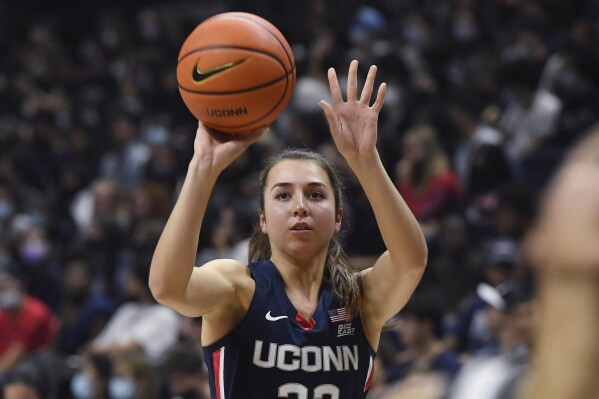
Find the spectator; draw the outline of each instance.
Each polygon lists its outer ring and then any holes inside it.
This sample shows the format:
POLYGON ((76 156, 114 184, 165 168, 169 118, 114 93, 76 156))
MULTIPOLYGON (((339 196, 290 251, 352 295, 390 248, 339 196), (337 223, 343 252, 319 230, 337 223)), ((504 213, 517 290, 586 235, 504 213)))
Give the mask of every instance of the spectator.
POLYGON ((535 215, 535 195, 528 187, 517 184, 513 184, 505 187, 498 191, 498 202, 495 217, 496 233, 498 237, 511 239, 520 240, 531 225, 535 215))
POLYGON ((163 364, 163 368, 167 379, 169 389, 170 399, 208 399, 210 395, 207 378, 201 354, 191 343, 181 343, 172 347, 167 356, 163 364))
POLYGON ((388 371, 388 381, 392 382, 407 379, 413 372, 438 372, 442 374, 447 383, 453 378, 460 368, 460 363, 457 355, 453 350, 446 348, 441 339, 443 334, 443 310, 441 297, 434 290, 418 292, 414 299, 409 302, 401 313, 401 322, 398 329, 401 340, 405 347, 398 355, 388 371))
POLYGON ((231 207, 224 207, 218 213, 218 218, 212 226, 210 238, 211 243, 210 247, 201 249, 198 253, 196 264, 200 265, 212 260, 219 258, 235 259, 241 262, 247 262, 249 241, 248 237, 250 233, 249 222, 244 222, 241 214, 231 207))
MULTIPOLYGON (((143 176, 144 170, 151 156, 151 151, 147 144, 137 138, 138 134, 138 128, 131 117, 121 114, 112 118, 111 123, 111 133, 113 141, 113 150, 104 154, 100 162, 100 175, 104 177, 116 179, 125 186, 135 186, 140 183, 143 176)), ((123 91, 123 95, 130 92, 125 89, 132 86, 127 85, 123 91)))
POLYGON ((22 362, 17 364, 8 371, 4 379, 3 396, 4 399, 52 399, 48 376, 44 369, 32 362, 22 362))
POLYGON ((36 298, 26 293, 24 289, 24 276, 18 266, 9 259, 4 259, 0 264, 0 376, 26 355, 41 351, 49 348, 57 334, 59 326, 59 322, 54 316, 48 306, 36 298))
POLYGON ((147 358, 142 351, 132 351, 119 354, 114 359, 113 368, 113 372, 108 385, 109 394, 112 399, 159 399, 160 391, 162 380, 160 379, 156 369, 149 363, 147 358))
POLYGON ((462 369, 451 390, 450 398, 461 399, 515 399, 519 384, 530 361, 530 345, 532 337, 533 306, 531 296, 516 285, 510 285, 487 291, 487 299, 497 318, 498 332, 497 341, 479 351, 474 358, 470 359, 462 369))
POLYGON ((397 188, 418 220, 424 225, 425 233, 428 232, 426 226, 433 226, 439 222, 440 218, 456 204, 461 195, 461 187, 457 178, 450 168, 447 156, 439 145, 434 128, 430 126, 419 126, 407 132, 403 142, 403 156, 396 166, 397 188))
POLYGON ((79 369, 72 378, 70 384, 70 390, 71 394, 74 399, 114 399, 109 395, 108 386, 112 372, 112 362, 108 356, 95 353, 88 353, 83 356, 81 365, 79 369))
POLYGON ((489 244, 487 250, 487 255, 482 272, 484 282, 478 285, 475 292, 464 302, 464 307, 458 315, 455 324, 450 327, 446 339, 448 344, 460 352, 471 354, 494 341, 496 337, 497 324, 493 318, 489 319, 494 313, 489 311, 489 296, 485 296, 488 291, 507 283, 515 279, 520 261, 518 245, 512 240, 498 240, 489 244))
POLYGON ((39 299, 47 305, 54 311, 57 309, 60 296, 60 280, 58 266, 54 258, 53 247, 47 229, 32 222, 30 226, 24 227, 22 231, 17 235, 17 253, 16 260, 23 272, 27 277, 27 282, 26 289, 29 293, 39 299))
POLYGON ((114 310, 114 305, 111 299, 94 288, 92 284, 93 278, 89 264, 85 256, 74 256, 65 266, 63 274, 63 288, 64 296, 60 310, 62 326, 59 337, 58 347, 64 354, 74 354, 92 339, 103 329, 114 310))
POLYGON ((457 313, 470 293, 473 292, 480 277, 480 265, 484 254, 480 249, 480 244, 472 232, 470 227, 461 215, 452 213, 442 219, 438 238, 436 242, 435 255, 431 255, 424 278, 426 284, 439 288, 446 301, 446 311, 451 315, 457 313))
POLYGON ((139 257, 132 262, 128 277, 124 282, 124 292, 129 301, 118 307, 106 326, 91 343, 90 350, 95 353, 100 353, 113 356, 141 349, 148 357, 153 365, 158 365, 170 347, 177 341, 177 330, 180 318, 174 311, 155 302, 148 286, 149 268, 149 261, 145 262, 143 258, 139 257))
POLYGON ((159 183, 150 181, 143 183, 131 191, 130 212, 131 221, 130 226, 128 248, 143 251, 153 249, 158 239, 170 212, 172 206, 167 188, 163 185, 159 183))
POLYGON ((90 264, 93 270, 95 282, 100 285, 100 289, 109 295, 115 295, 114 283, 118 259, 125 243, 124 234, 128 221, 127 209, 124 205, 122 187, 116 180, 100 179, 93 182, 90 188, 82 190, 75 198, 71 206, 71 214, 77 225, 79 238, 88 251, 90 264))

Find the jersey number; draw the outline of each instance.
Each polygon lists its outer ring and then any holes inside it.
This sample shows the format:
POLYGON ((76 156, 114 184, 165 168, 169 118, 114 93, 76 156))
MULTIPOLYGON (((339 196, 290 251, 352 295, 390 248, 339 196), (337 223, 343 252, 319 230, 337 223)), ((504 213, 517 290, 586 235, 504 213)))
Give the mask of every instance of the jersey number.
MULTIPOLYGON (((296 394, 298 399, 308 399, 308 388, 303 385, 295 383, 288 383, 279 387, 278 392, 279 398, 289 398, 291 394, 296 394)), ((324 384, 316 387, 313 392, 313 399, 339 399, 339 389, 337 386, 329 384, 324 384)))

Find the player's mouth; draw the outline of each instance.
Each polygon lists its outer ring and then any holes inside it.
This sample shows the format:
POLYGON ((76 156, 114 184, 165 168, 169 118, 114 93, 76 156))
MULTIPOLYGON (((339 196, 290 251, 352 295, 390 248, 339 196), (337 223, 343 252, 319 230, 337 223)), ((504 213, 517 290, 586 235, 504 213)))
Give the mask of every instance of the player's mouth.
POLYGON ((303 222, 299 222, 295 224, 294 224, 290 230, 294 232, 302 233, 303 232, 308 232, 312 230, 312 229, 308 223, 303 222))

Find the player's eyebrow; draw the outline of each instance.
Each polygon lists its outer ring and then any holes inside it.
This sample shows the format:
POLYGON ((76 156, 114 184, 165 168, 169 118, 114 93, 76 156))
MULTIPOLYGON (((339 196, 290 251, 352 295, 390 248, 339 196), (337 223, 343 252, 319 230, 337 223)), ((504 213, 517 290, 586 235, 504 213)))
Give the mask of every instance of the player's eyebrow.
MULTIPOLYGON (((295 184, 288 182, 277 182, 279 183, 275 183, 271 189, 271 191, 278 187, 284 187, 284 188, 293 186, 295 184)), ((311 186, 315 186, 318 187, 327 188, 326 184, 323 183, 318 181, 313 181, 315 182, 309 182, 305 185, 311 186)))

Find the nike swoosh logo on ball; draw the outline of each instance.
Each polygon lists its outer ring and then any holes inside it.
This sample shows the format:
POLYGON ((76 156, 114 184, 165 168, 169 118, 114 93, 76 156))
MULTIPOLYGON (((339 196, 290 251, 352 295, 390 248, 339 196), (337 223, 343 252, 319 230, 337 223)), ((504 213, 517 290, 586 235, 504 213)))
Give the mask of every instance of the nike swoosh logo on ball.
POLYGON ((270 321, 275 321, 283 319, 288 318, 288 316, 271 316, 271 312, 269 310, 268 312, 265 316, 266 319, 270 321))
POLYGON ((219 65, 215 67, 203 71, 198 68, 199 59, 195 62, 192 73, 192 80, 197 84, 198 84, 213 76, 214 76, 234 67, 248 60, 250 58, 245 58, 239 60, 219 65))

